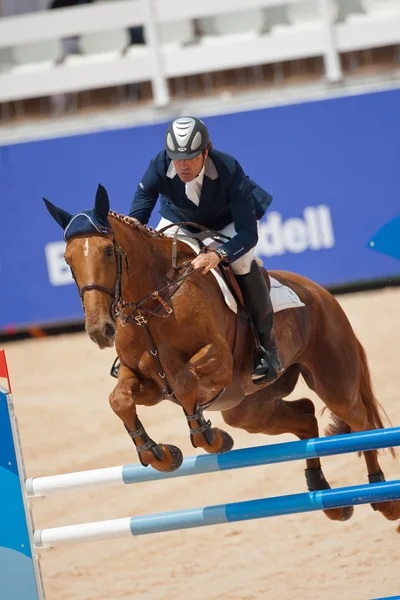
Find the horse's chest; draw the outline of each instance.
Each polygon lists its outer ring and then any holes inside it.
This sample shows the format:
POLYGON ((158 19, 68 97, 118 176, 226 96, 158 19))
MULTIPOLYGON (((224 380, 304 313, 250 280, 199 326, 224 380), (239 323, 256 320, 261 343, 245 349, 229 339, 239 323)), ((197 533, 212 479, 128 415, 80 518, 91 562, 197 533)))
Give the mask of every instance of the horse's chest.
POLYGON ((146 378, 150 378, 154 369, 154 360, 152 356, 147 352, 144 352, 139 359, 137 365, 138 369, 142 375, 146 378))
POLYGON ((127 348, 117 348, 117 353, 122 363, 135 372, 140 372, 143 377, 150 378, 152 368, 154 371, 154 361, 147 348, 143 349, 136 347, 134 352, 132 352, 132 345, 127 348))

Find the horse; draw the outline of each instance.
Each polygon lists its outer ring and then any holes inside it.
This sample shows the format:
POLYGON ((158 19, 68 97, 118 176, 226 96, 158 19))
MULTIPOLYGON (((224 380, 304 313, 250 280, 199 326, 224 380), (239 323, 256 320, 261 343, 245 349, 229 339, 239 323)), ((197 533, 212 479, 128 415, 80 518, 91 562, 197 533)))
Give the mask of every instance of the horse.
MULTIPOLYGON (((234 444, 231 436, 204 418, 203 410, 220 410, 227 425, 257 434, 276 435, 290 433, 302 440, 319 437, 319 433, 314 404, 308 397, 288 402, 285 398, 293 391, 300 375, 331 411, 332 421, 325 433, 331 435, 383 428, 383 409, 374 395, 366 354, 341 306, 327 290, 304 276, 284 271, 271 271, 270 275, 296 293, 305 306, 276 313, 274 321, 275 334, 285 371, 274 381, 255 386, 251 378, 254 344, 254 337, 244 310, 239 308, 237 315, 227 307, 216 279, 211 272, 203 276, 190 266, 195 253, 186 243, 140 224, 137 220, 111 211, 107 191, 99 184, 93 209, 73 215, 44 199, 50 213, 64 230, 66 243, 65 258, 77 285, 84 312, 86 333, 101 348, 115 346, 120 362, 116 385, 109 398, 111 408, 122 421, 136 448, 141 464, 162 471, 173 471, 182 464, 182 452, 175 446, 154 441, 147 433, 138 416, 137 406, 152 406, 167 398, 182 407, 188 423, 192 445, 209 453, 228 452, 234 444)), ((310 491, 331 488, 322 471, 319 457, 306 460, 306 483, 310 491)), ((370 483, 385 481, 376 450, 363 451, 370 483)), ((373 507, 390 520, 400 519, 400 500, 376 503, 373 507)), ((324 510, 327 517, 336 521, 346 521, 353 515, 353 507, 324 510)))

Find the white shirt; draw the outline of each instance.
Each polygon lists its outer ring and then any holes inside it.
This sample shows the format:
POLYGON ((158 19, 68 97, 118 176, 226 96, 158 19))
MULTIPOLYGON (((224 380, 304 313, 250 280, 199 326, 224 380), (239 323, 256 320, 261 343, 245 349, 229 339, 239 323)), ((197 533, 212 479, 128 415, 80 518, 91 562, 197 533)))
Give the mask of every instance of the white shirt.
POLYGON ((185 184, 185 192, 188 199, 192 201, 195 205, 199 205, 200 198, 203 182, 205 169, 205 165, 204 165, 198 176, 193 180, 185 184))

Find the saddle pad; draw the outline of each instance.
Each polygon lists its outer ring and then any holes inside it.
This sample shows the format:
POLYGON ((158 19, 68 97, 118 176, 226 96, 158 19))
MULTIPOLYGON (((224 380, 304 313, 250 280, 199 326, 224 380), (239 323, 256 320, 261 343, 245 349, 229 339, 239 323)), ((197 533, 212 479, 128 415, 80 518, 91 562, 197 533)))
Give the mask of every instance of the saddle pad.
MULTIPOLYGON (((282 310, 305 306, 296 293, 290 288, 282 284, 271 276, 270 281, 271 287, 270 294, 274 312, 278 312, 282 310)), ((234 313, 237 313, 237 303, 225 280, 217 270, 213 269, 211 271, 219 285, 227 305, 234 313)), ((198 240, 182 235, 177 238, 188 245, 198 254, 200 251, 200 245, 198 240)))

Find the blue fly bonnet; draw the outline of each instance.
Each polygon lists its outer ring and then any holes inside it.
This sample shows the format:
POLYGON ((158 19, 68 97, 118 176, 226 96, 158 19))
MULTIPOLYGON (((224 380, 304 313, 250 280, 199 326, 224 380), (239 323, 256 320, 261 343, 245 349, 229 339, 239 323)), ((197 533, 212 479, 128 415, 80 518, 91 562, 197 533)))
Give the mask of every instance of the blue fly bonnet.
POLYGON ((72 216, 64 230, 64 240, 67 241, 72 237, 80 234, 91 233, 110 233, 111 226, 108 219, 98 215, 94 209, 89 210, 83 210, 74 216, 72 216))
POLYGON ((95 233, 106 234, 112 232, 110 223, 108 218, 109 206, 109 200, 107 192, 103 186, 99 185, 96 194, 95 205, 93 209, 85 209, 74 215, 72 215, 66 211, 57 207, 43 197, 43 199, 50 213, 56 221, 64 230, 64 240, 66 241, 75 236, 82 234, 95 233))

